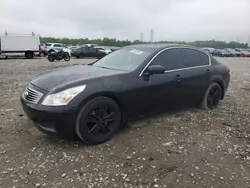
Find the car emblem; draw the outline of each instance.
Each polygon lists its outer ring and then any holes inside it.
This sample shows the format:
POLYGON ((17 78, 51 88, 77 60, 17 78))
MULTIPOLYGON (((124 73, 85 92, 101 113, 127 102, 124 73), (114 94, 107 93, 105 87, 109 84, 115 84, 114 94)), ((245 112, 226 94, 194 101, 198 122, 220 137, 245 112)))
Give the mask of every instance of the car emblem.
POLYGON ((28 91, 26 90, 25 89, 24 96, 27 96, 28 95, 28 91))

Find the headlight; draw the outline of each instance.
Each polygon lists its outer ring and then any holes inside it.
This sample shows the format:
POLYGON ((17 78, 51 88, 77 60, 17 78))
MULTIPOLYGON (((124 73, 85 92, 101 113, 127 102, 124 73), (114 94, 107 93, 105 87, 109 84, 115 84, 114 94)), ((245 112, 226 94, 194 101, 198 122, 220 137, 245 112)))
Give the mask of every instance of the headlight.
POLYGON ((59 106, 66 105, 76 96, 83 91, 86 87, 86 85, 82 85, 84 86, 80 86, 68 89, 65 90, 54 94, 48 95, 44 100, 42 104, 42 105, 51 106, 59 106))

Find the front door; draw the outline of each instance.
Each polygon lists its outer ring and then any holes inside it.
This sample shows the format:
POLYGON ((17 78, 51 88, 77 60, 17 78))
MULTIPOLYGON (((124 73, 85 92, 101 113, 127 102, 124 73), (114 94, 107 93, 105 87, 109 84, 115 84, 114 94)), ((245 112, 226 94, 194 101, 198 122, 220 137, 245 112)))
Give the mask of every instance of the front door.
POLYGON ((148 77, 148 78, 143 75, 147 72, 147 70, 143 73, 141 77, 138 78, 138 87, 142 93, 139 99, 141 104, 143 104, 142 107, 145 108, 146 106, 150 107, 159 108, 163 107, 170 108, 178 104, 184 93, 182 91, 182 83, 180 79, 181 76, 178 71, 173 70, 181 68, 181 57, 180 50, 177 48, 174 49, 169 49, 162 52, 152 61, 150 65, 162 65, 167 71, 163 74, 155 74, 148 77))

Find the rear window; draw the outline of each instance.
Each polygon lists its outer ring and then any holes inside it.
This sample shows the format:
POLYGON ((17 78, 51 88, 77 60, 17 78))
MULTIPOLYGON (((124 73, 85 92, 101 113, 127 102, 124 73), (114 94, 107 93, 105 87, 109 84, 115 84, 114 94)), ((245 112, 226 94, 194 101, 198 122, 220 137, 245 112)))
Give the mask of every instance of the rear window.
POLYGON ((45 46, 51 46, 51 44, 47 43, 46 42, 45 46))
POLYGON ((202 61, 202 65, 209 65, 209 58, 207 54, 201 52, 200 54, 201 56, 202 61))

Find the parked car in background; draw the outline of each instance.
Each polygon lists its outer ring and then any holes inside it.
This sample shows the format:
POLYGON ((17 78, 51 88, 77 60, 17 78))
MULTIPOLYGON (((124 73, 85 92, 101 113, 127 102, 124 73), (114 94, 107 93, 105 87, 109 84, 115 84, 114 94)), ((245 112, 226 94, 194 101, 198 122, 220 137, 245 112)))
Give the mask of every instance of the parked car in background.
POLYGON ((48 53, 46 49, 46 45, 47 44, 43 43, 39 46, 41 46, 40 56, 44 56, 48 55, 48 53))
POLYGON ((35 56, 40 54, 41 51, 40 40, 39 36, 37 36, 33 33, 29 35, 25 35, 21 34, 20 35, 14 34, 10 34, 6 32, 5 35, 0 36, 0 56, 6 57, 6 58, 10 56, 23 56, 27 58, 27 59, 31 59, 35 56))
POLYGON ((250 57, 250 52, 245 49, 244 49, 240 51, 242 57, 250 57))
POLYGON ((94 48, 104 52, 107 54, 111 53, 112 51, 107 47, 99 46, 98 46, 94 47, 94 48))
POLYGON ((211 55, 221 57, 230 57, 230 53, 223 49, 216 49, 210 53, 211 55))
POLYGON ((108 54, 104 51, 106 50, 95 48, 96 47, 83 46, 82 47, 75 49, 71 51, 71 56, 78 58, 93 57, 100 59, 101 58, 108 54))
POLYGON ((47 53, 56 52, 57 52, 63 49, 64 52, 67 52, 70 57, 71 55, 71 50, 69 48, 68 49, 66 45, 59 43, 45 43, 45 50, 47 53))
POLYGON ((78 48, 78 46, 72 46, 68 47, 70 50, 72 50, 78 48))
POLYGON ((236 50, 229 48, 224 49, 229 53, 230 53, 230 56, 233 57, 241 57, 241 53, 236 51, 236 50))
POLYGON ((34 121, 38 129, 48 134, 64 136, 73 138, 76 134, 81 140, 90 144, 99 144, 104 142, 111 138, 122 126, 122 120, 129 114, 143 110, 148 107, 151 110, 168 106, 168 108, 189 103, 195 105, 200 104, 202 109, 209 110, 216 108, 225 95, 230 81, 230 69, 203 51, 197 48, 188 46, 169 44, 147 44, 141 45, 128 46, 112 53, 105 57, 91 64, 74 66, 54 70, 39 76, 32 80, 21 97, 21 101, 23 109, 30 119, 34 121))
POLYGON ((205 47, 201 49, 205 51, 208 53, 210 53, 216 49, 213 48, 205 47))
POLYGON ((96 47, 99 45, 95 44, 85 44, 84 46, 93 47, 91 48, 96 47))
POLYGON ((110 49, 112 52, 117 50, 121 48, 116 46, 111 46, 110 49))

